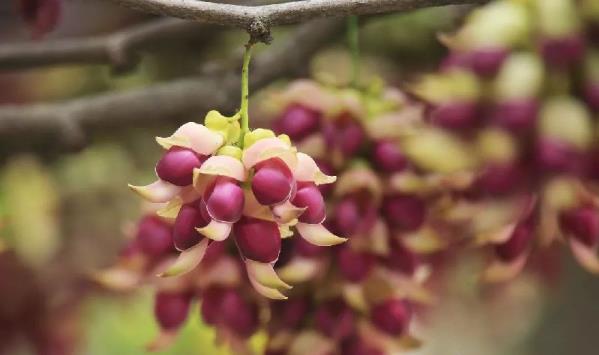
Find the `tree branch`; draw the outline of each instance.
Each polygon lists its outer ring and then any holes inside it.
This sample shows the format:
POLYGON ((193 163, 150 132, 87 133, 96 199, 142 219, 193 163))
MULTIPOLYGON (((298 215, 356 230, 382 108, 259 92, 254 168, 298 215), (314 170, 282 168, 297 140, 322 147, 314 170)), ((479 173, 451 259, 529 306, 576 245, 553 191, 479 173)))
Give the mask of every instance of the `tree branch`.
POLYGON ((108 35, 79 38, 63 39, 30 43, 11 43, 0 45, 0 69, 20 69, 34 67, 40 67, 58 64, 70 64, 77 63, 102 64, 107 63, 112 65, 117 70, 129 69, 136 61, 136 52, 140 49, 154 44, 159 41, 175 38, 188 37, 192 35, 205 34, 207 26, 193 22, 167 18, 153 21, 128 28, 108 35))
MULTIPOLYGON (((208 75, 194 78, 177 80, 144 88, 122 92, 113 92, 91 97, 86 97, 62 103, 49 103, 26 106, 13 105, 0 108, 0 140, 4 154, 10 152, 27 150, 41 152, 72 150, 87 144, 87 136, 95 132, 106 130, 145 126, 160 122, 167 122, 184 117, 197 120, 202 114, 211 109, 218 109, 227 112, 233 111, 239 102, 239 74, 235 71, 228 74, 208 75)), ((263 53, 257 55, 253 63, 250 82, 252 90, 256 90, 279 78, 296 74, 300 69, 304 68, 312 55, 342 30, 343 22, 318 20, 307 23, 299 27, 287 40, 263 53)))
POLYGON ((247 30, 255 40, 269 41, 270 35, 270 27, 274 26, 301 22, 316 18, 327 17, 341 17, 351 15, 368 15, 399 11, 404 11, 427 7, 439 6, 453 4, 463 4, 482 3, 488 0, 314 0, 294 1, 286 3, 255 6, 234 5, 191 0, 111 0, 125 6, 140 11, 208 23, 218 24, 238 27, 247 30))

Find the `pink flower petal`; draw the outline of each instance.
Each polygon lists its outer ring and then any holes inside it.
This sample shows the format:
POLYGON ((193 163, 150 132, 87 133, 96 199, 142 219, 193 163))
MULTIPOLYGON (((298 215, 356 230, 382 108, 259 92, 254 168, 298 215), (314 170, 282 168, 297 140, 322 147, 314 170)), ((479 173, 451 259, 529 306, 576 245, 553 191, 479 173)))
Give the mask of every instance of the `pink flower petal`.
POLYGON ((240 160, 230 156, 218 155, 220 156, 213 156, 207 159, 202 165, 199 169, 199 173, 209 175, 217 175, 230 177, 238 181, 245 181, 246 177, 246 172, 244 167, 240 160))
POLYGON ((329 176, 323 173, 318 166, 312 157, 304 153, 298 152, 297 155, 297 166, 294 172, 294 176, 297 181, 313 182, 318 185, 331 183, 335 182, 336 178, 335 176, 329 176))
POLYGON ((212 131, 203 125, 193 122, 188 122, 179 127, 171 136, 166 138, 160 137, 156 138, 157 142, 165 149, 169 149, 173 146, 180 146, 189 148, 200 154, 209 155, 214 154, 224 143, 224 137, 218 133, 212 131))
POLYGON ((292 171, 296 167, 297 161, 295 151, 289 144, 278 138, 274 137, 272 138, 261 139, 248 148, 244 150, 242 159, 244 166, 248 169, 250 169, 260 162, 272 158, 277 157, 284 161, 292 171))

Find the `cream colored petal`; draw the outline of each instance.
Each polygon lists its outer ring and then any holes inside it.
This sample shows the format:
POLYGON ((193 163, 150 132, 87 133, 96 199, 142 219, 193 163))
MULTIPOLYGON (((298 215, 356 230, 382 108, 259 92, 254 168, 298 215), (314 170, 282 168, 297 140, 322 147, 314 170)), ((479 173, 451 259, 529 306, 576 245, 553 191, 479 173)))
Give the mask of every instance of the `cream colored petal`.
POLYGON ((599 274, 599 260, 596 248, 590 248, 579 241, 573 237, 569 237, 568 240, 573 254, 577 260, 585 269, 594 274, 599 274))
POLYGON ((160 333, 150 343, 146 345, 146 350, 149 352, 156 352, 164 350, 170 347, 176 341, 177 331, 169 330, 160 330, 160 333))
POLYGON ((348 240, 346 238, 342 238, 335 235, 329 231, 321 224, 316 224, 298 223, 296 226, 297 229, 302 238, 303 238, 312 244, 319 246, 330 246, 340 244, 348 240))
POLYGON ((199 174, 226 176, 237 180, 238 181, 245 181, 246 177, 246 171, 241 161, 230 156, 221 155, 219 156, 213 156, 209 158, 203 163, 199 169, 199 174))
POLYGON ((160 217, 173 221, 175 220, 183 203, 181 199, 182 198, 176 197, 171 200, 163 207, 157 211, 156 210, 156 214, 160 217))
POLYGON ((281 293, 278 289, 274 288, 267 287, 261 284, 256 280, 252 274, 248 273, 248 277, 254 289, 260 294, 265 297, 272 299, 284 300, 288 298, 288 297, 281 293))
POLYGON ((158 180, 148 185, 142 186, 128 185, 130 189, 137 193, 143 198, 151 202, 158 203, 168 202, 173 198, 179 194, 182 188, 162 180, 158 180))
POLYGON ((321 272, 323 264, 320 259, 299 257, 294 257, 286 264, 281 268, 278 269, 278 273, 282 279, 289 283, 294 284, 305 282, 312 279, 321 272))
POLYGON ((163 148, 168 149, 173 146, 181 146, 189 148, 200 154, 207 155, 214 154, 224 143, 224 139, 221 134, 214 132, 202 125, 194 122, 188 122, 179 127, 173 134, 172 136, 164 138, 158 137, 156 139, 157 141, 163 148))
POLYGON ((369 306, 364 294, 364 291, 362 285, 358 283, 346 283, 343 287, 342 291, 344 300, 353 308, 358 310, 362 312, 368 312, 369 306))
POLYGON ((257 282, 266 287, 278 289, 291 289, 292 287, 280 279, 274 269, 272 264, 268 263, 262 263, 247 259, 245 261, 247 271, 257 282))
POLYGON ((277 137, 273 137, 259 140, 248 148, 244 150, 242 160, 243 164, 248 170, 261 161, 277 156, 280 156, 291 168, 295 167, 293 161, 288 161, 288 159, 294 159, 289 157, 284 157, 290 152, 294 153, 290 145, 277 137))
POLYGON ((216 241, 222 241, 226 239, 229 235, 231 231, 232 227, 231 223, 220 222, 212 219, 206 227, 196 228, 198 232, 207 238, 216 241))
POLYGON ((294 206, 290 201, 286 201, 282 203, 271 207, 272 214, 277 222, 283 224, 287 224, 298 218, 305 210, 307 208, 302 208, 294 206))
POLYGON ((509 280, 513 278, 520 273, 525 266, 528 258, 528 253, 524 253, 516 259, 510 262, 504 262, 496 259, 487 267, 483 273, 482 277, 482 281, 491 283, 502 282, 509 280))
POLYGON ((139 285, 142 279, 141 275, 137 272, 120 267, 113 267, 108 269, 102 270, 91 275, 92 279, 96 281, 103 286, 111 290, 122 291, 130 291, 136 289, 139 285))
POLYGON ((336 181, 336 176, 329 176, 323 173, 317 165, 313 158, 306 154, 298 151, 297 156, 297 165, 294 171, 294 176, 297 181, 304 181, 313 182, 318 185, 324 184, 328 184, 332 183, 336 181))
POLYGON ((341 175, 340 174, 339 179, 335 185, 335 189, 334 192, 336 196, 342 196, 363 189, 368 190, 375 200, 381 199, 383 194, 383 185, 380 179, 370 168, 359 167, 348 170, 341 175))
POLYGON ((243 215, 259 219, 271 221, 275 221, 275 218, 269 206, 263 205, 258 202, 255 197, 251 189, 244 189, 245 200, 243 212, 243 215))
POLYGON ((165 271, 157 276, 161 277, 169 277, 178 276, 184 274, 193 270, 200 263, 204 256, 207 248, 210 242, 208 239, 204 239, 194 246, 185 250, 180 253, 178 257, 173 264, 168 267, 166 271, 165 271))

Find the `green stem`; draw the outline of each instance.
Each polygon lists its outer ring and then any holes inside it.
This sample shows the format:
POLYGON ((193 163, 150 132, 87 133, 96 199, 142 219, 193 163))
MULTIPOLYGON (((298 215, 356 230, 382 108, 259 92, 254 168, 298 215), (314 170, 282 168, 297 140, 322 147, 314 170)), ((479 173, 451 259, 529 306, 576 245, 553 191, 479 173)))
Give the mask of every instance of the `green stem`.
POLYGON ((253 44, 254 43, 250 42, 245 46, 245 51, 243 57, 243 62, 241 80, 241 104, 240 108, 241 122, 241 132, 239 144, 242 149, 243 147, 243 143, 245 134, 249 131, 249 116, 248 112, 249 98, 249 74, 248 76, 249 69, 249 65, 251 57, 251 52, 253 44))
POLYGON ((351 85, 354 87, 358 87, 359 82, 360 68, 360 62, 359 39, 359 31, 358 16, 349 16, 347 20, 347 39, 349 47, 351 54, 351 62, 352 66, 351 77, 351 85))

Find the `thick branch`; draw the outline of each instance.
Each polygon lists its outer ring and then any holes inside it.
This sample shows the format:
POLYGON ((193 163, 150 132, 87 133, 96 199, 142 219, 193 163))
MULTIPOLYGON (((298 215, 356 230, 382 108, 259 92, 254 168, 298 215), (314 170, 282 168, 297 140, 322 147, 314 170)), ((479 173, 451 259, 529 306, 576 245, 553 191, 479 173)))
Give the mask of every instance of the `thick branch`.
POLYGON ((339 17, 351 15, 367 15, 410 10, 421 8, 454 4, 468 4, 485 2, 487 0, 306 0, 277 4, 254 6, 233 5, 191 0, 111 0, 130 8, 145 12, 210 23, 240 27, 249 31, 252 36, 258 39, 269 38, 270 26, 296 23, 322 17, 339 17))
MULTIPOLYGON (((74 149, 86 143, 86 137, 92 133, 104 130, 146 126, 154 123, 170 121, 184 117, 198 120, 208 109, 219 109, 230 113, 239 103, 239 76, 236 71, 225 75, 210 75, 194 78, 178 80, 141 89, 122 92, 115 92, 82 98, 63 103, 37 104, 29 106, 6 106, 0 109, 0 141, 3 149, 8 151, 23 150, 33 150, 41 152, 74 149)), ((321 20, 308 23, 298 28, 288 40, 255 57, 250 77, 252 90, 256 90, 281 77, 295 74, 306 65, 312 55, 342 29, 343 24, 338 21, 325 21, 321 20)))
POLYGON ((107 35, 79 38, 63 39, 30 43, 24 43, 4 44, 0 46, 0 69, 18 69, 51 65, 80 63, 99 64, 108 63, 118 70, 130 67, 135 61, 136 53, 140 48, 149 46, 157 42, 173 38, 189 37, 191 35, 201 34, 206 27, 201 24, 177 19, 162 19, 142 24, 107 35))

